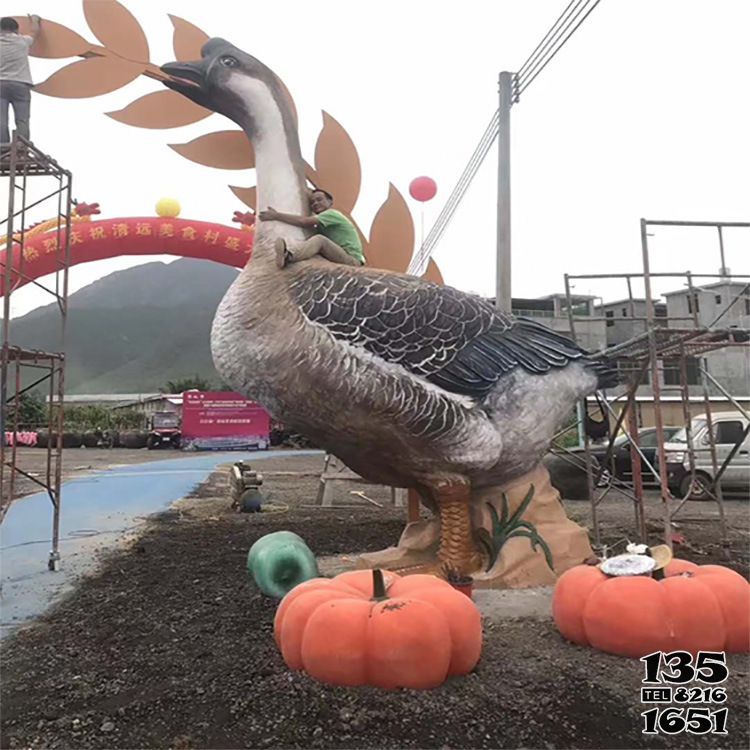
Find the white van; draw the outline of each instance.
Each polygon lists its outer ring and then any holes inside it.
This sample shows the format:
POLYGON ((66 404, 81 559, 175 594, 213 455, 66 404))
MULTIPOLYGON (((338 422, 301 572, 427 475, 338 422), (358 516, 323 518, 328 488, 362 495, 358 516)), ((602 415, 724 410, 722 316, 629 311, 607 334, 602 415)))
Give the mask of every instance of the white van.
MULTIPOLYGON (((702 500, 709 499, 708 488, 713 484, 714 472, 711 456, 707 418, 704 413, 690 420, 695 461, 695 479, 691 486, 690 464, 686 429, 679 430, 664 446, 669 488, 673 494, 684 497, 690 492, 691 499, 702 500)), ((715 436, 717 467, 721 467, 739 440, 743 440, 720 479, 722 489, 750 492, 750 435, 747 431, 748 419, 739 411, 712 413, 711 418, 715 436)))

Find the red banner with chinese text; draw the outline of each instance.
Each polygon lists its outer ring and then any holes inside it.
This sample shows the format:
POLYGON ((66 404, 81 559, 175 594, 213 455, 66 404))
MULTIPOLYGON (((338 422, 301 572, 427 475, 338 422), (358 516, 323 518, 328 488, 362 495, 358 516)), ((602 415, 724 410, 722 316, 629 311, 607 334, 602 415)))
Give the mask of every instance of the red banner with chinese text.
MULTIPOLYGON (((70 265, 120 256, 135 255, 165 254, 209 260, 240 268, 246 264, 252 250, 254 231, 205 222, 174 218, 148 217, 134 217, 91 221, 72 221, 70 228, 70 265)), ((12 267, 12 284, 14 289, 59 269, 63 261, 67 237, 65 227, 35 235, 31 229, 24 240, 22 252, 18 242, 13 242, 12 267)), ((6 250, 1 250, 0 263, 6 264, 6 250)))
POLYGON ((232 392, 216 392, 186 391, 183 395, 182 430, 182 447, 186 450, 211 449, 244 449, 253 447, 264 449, 269 446, 270 417, 263 407, 239 394, 232 392))

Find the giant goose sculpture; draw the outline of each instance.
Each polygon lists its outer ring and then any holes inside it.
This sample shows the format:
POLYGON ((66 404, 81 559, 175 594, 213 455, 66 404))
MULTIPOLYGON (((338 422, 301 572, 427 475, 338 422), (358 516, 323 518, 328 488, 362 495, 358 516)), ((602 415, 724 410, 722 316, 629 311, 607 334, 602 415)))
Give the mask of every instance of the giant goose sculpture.
MULTIPOLYGON (((608 363, 589 355, 572 341, 536 323, 504 314, 479 298, 411 276, 313 259, 278 270, 273 247, 276 238, 305 239, 304 230, 277 222, 261 222, 257 228, 252 256, 219 305, 212 328, 211 347, 217 370, 232 387, 263 404, 272 415, 306 435, 368 480, 394 486, 414 488, 440 518, 439 561, 463 572, 477 570, 483 559, 474 538, 469 507, 472 489, 502 484, 535 467, 576 400, 610 383, 614 374, 608 363)), ((305 178, 295 119, 278 78, 265 64, 222 39, 211 39, 202 47, 202 60, 163 65, 167 86, 238 123, 252 143, 255 150, 258 205, 297 215, 308 214, 305 178)))

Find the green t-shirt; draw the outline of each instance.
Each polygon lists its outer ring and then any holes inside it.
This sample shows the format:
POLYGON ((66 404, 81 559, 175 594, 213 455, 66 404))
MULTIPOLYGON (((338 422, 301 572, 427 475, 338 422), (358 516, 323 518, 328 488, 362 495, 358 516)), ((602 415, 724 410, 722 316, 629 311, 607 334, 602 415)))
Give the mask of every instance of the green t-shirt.
POLYGON ((364 265, 365 259, 361 242, 358 234, 354 226, 342 213, 334 209, 328 209, 316 215, 319 233, 325 236, 338 245, 354 258, 364 265))

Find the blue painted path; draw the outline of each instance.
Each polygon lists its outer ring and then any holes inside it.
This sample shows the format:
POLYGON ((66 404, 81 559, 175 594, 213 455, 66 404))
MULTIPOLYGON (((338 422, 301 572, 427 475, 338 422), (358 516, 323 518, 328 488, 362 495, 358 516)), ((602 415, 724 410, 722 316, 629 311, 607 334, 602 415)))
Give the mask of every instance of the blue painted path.
POLYGON ((148 515, 164 510, 207 478, 217 465, 244 460, 253 463, 264 459, 323 454, 312 451, 279 451, 207 453, 140 464, 114 467, 70 480, 63 485, 60 536, 61 569, 50 573, 46 564, 51 547, 52 505, 46 493, 36 493, 13 502, 0 528, 0 571, 2 586, 0 601, 0 637, 4 637, 16 627, 44 612, 52 602, 71 589, 77 579, 93 569, 97 548, 111 546, 127 532, 138 527, 148 515))

